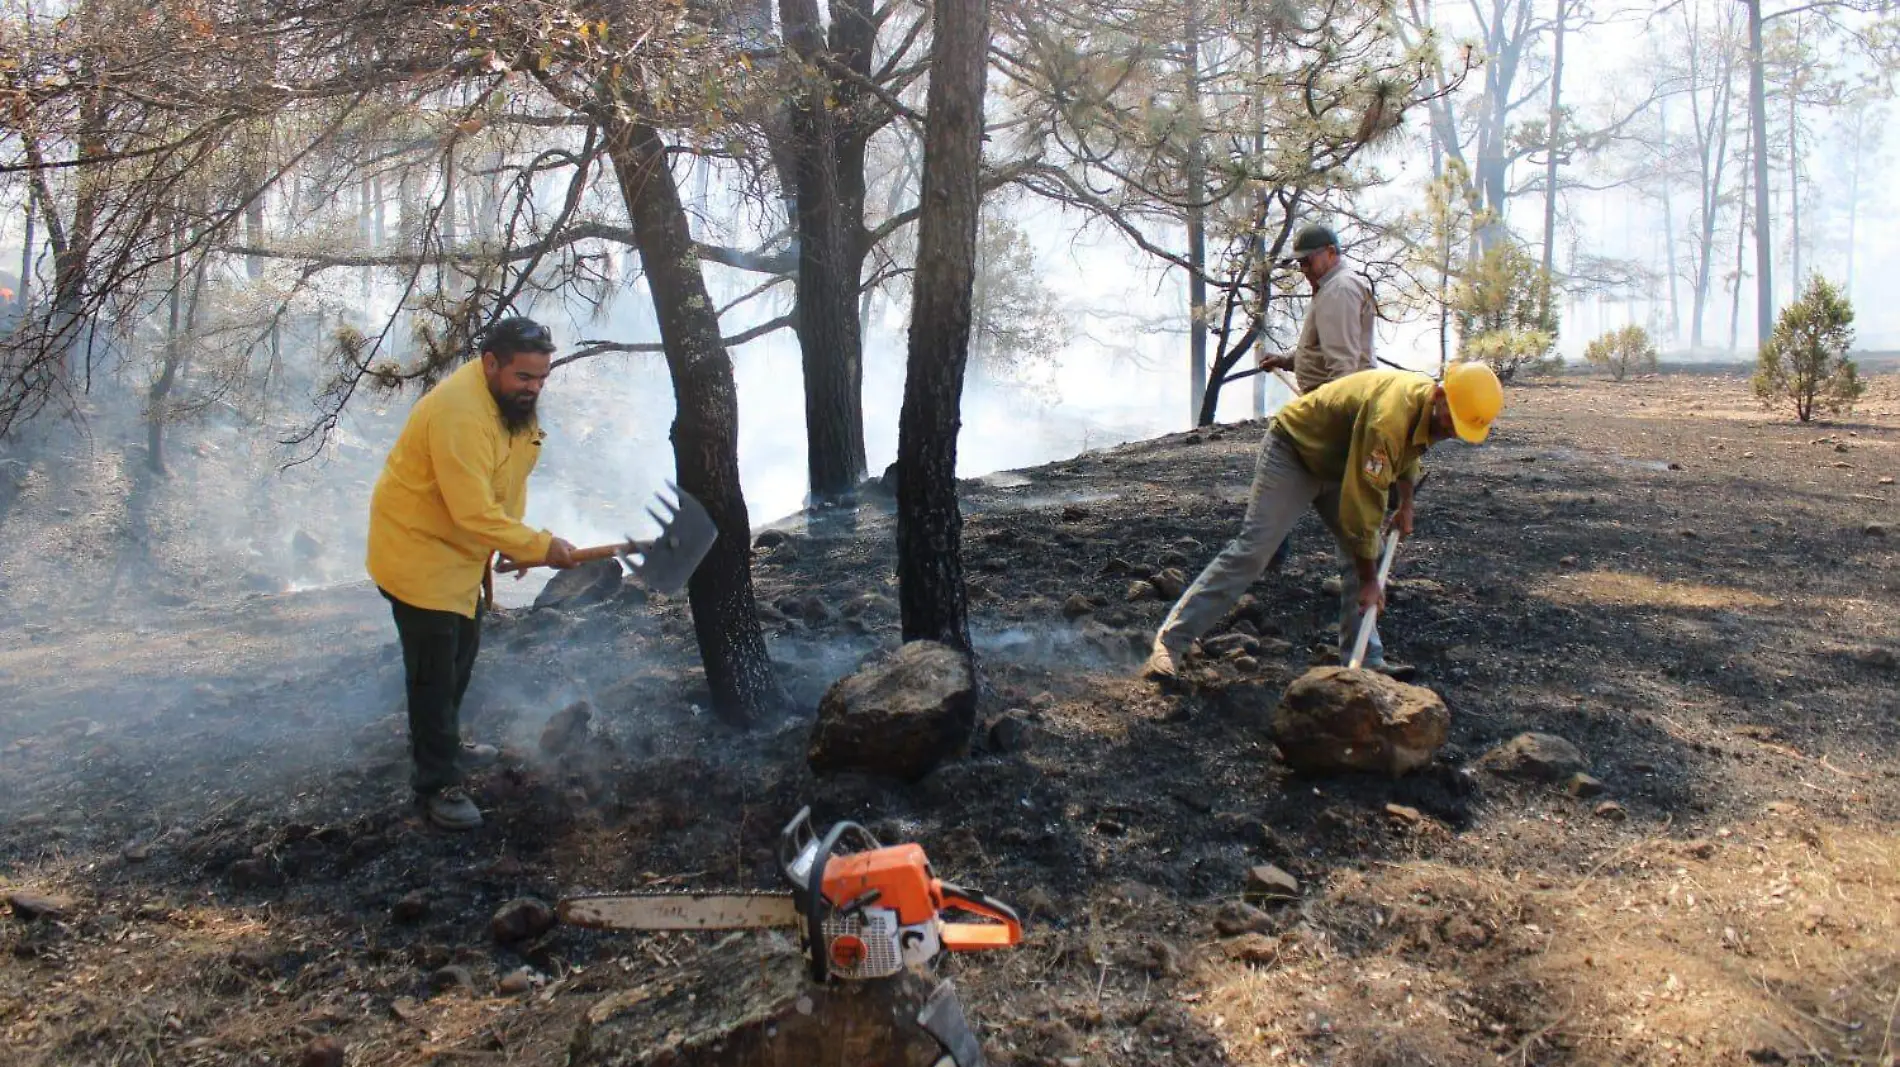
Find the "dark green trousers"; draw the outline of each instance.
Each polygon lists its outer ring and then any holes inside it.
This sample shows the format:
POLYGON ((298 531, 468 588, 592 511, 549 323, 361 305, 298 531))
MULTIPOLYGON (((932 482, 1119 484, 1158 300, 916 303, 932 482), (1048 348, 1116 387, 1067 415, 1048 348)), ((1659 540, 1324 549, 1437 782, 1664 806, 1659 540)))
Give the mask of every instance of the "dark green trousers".
POLYGON ((419 795, 461 783, 459 708, 471 678, 480 643, 479 605, 476 618, 409 605, 380 590, 391 606, 403 654, 406 678, 409 729, 413 761, 412 785, 419 795))

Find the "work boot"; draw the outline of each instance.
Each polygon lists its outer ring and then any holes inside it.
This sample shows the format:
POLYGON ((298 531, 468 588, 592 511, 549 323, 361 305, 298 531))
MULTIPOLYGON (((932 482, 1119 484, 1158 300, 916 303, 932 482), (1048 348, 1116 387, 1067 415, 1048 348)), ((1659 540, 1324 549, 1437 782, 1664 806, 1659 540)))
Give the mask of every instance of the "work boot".
POLYGON ((481 813, 464 788, 458 786, 448 786, 422 797, 422 801, 430 821, 441 828, 457 831, 471 830, 484 825, 481 813))
POLYGON ((1152 647, 1151 654, 1140 672, 1142 678, 1153 680, 1168 680, 1178 678, 1185 664, 1186 651, 1173 649, 1157 640, 1152 647))
POLYGON ((1383 674, 1395 680, 1403 682, 1410 682, 1417 674, 1417 669, 1414 665, 1401 663, 1389 660, 1384 660, 1379 662, 1363 664, 1364 668, 1383 674))
POLYGON ((497 746, 465 741, 461 743, 457 759, 457 766, 464 772, 480 770, 493 765, 499 760, 500 754, 497 746))

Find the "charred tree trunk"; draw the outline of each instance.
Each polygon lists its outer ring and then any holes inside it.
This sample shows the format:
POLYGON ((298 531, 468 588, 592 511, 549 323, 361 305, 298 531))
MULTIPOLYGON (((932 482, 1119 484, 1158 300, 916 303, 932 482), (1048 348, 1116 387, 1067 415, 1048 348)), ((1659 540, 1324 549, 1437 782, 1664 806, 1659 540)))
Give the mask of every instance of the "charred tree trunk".
MULTIPOLYGON (((1567 0, 1558 0, 1553 28, 1553 54, 1546 138, 1545 198, 1543 224, 1542 271, 1547 279, 1554 276, 1554 258, 1558 199, 1559 139, 1562 122, 1561 98, 1567 9, 1567 0)), ((1543 287, 1543 313, 1550 313, 1551 285, 1543 287)))
POLYGON ((861 329, 858 306, 858 264, 848 205, 842 196, 837 124, 831 111, 834 81, 824 68, 825 48, 816 0, 780 0, 781 19, 789 51, 803 66, 790 113, 798 245, 796 314, 804 380, 810 508, 853 503, 856 487, 866 469, 861 392, 861 329))
POLYGON ((1192 128, 1186 163, 1187 196, 1186 219, 1189 270, 1191 409, 1198 423, 1203 413, 1208 370, 1207 363, 1207 290, 1205 278, 1206 252, 1206 162, 1202 136, 1199 38, 1202 20, 1198 0, 1186 0, 1183 49, 1184 89, 1192 128))
POLYGON ((740 483, 737 453, 737 399, 731 362, 723 346, 717 314, 706 288, 677 185, 667 163, 667 148, 657 129, 638 122, 623 122, 609 130, 608 147, 652 297, 678 408, 672 434, 679 485, 706 506, 720 536, 690 581, 689 592, 695 630, 716 712, 735 723, 751 722, 783 700, 760 629, 750 570, 750 523, 740 483))
POLYGON ((900 417, 897 500, 898 565, 903 638, 935 640, 968 653, 971 649, 960 547, 961 519, 956 493, 956 462, 961 400, 971 323, 971 296, 974 276, 989 9, 988 0, 940 0, 933 8, 932 64, 927 103, 924 168, 912 320, 904 398, 900 417))

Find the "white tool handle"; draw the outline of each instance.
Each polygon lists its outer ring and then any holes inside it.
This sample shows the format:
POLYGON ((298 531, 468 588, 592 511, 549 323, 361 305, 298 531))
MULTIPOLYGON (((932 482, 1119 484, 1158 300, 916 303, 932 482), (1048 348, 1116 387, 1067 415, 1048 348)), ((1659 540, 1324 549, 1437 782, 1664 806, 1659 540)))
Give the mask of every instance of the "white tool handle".
MULTIPOLYGON (((1347 666, 1353 669, 1361 668, 1375 624, 1378 613, 1376 608, 1363 613, 1350 659, 1347 666)), ((1395 528, 1387 532, 1382 551, 1382 556, 1375 581, 1378 588, 1383 590, 1395 555, 1399 534, 1395 528)))

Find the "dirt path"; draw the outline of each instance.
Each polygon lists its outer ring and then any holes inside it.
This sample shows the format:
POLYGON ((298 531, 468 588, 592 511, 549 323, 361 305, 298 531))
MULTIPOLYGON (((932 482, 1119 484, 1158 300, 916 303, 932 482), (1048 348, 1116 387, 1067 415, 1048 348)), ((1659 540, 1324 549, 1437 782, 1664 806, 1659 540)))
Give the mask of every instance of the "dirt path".
POLYGON ((1493 445, 1434 455, 1418 534, 1399 561, 1387 641, 1454 709, 1446 769, 1402 781, 1295 778, 1257 727, 1258 714, 1330 639, 1329 545, 1309 519, 1285 574, 1259 582, 1245 620, 1264 646, 1252 665, 1213 664, 1190 693, 1164 693, 1129 676, 1165 603, 1126 600, 1131 581, 1172 566, 1192 575, 1233 531, 1260 429, 1240 426, 1126 446, 972 486, 966 511, 987 721, 1015 708, 1033 724, 1026 748, 979 752, 908 789, 861 778, 814 782, 801 761, 809 710, 824 684, 896 639, 888 518, 867 507, 855 536, 792 534, 755 557, 776 653, 800 705, 737 739, 708 716, 682 604, 620 601, 574 610, 504 613, 489 626, 469 725, 512 749, 476 786, 490 826, 465 837, 428 831, 405 802, 399 670, 383 605, 364 585, 177 608, 136 626, 27 621, 0 632, 0 886, 68 897, 63 921, 0 920, 0 1046, 19 1064, 292 1062, 313 1036, 336 1035, 356 1065, 480 1061, 557 1065, 578 1014, 600 994, 692 962, 692 938, 614 938, 566 930, 512 949, 489 941, 487 918, 510 897, 653 884, 771 886, 770 837, 801 803, 924 843, 939 868, 1033 912, 1028 945, 1012 955, 954 964, 997 1064, 1891 1063, 1900 1049, 1900 638, 1900 443, 1900 379, 1883 375, 1854 422, 1811 428, 1764 419, 1735 379, 1689 377, 1515 388, 1493 445), (1559 734, 1578 745, 1607 792, 1587 799, 1461 767, 1525 729, 1559 734), (1301 900, 1257 914, 1232 907, 1250 866, 1267 861, 1302 880, 1301 900), (583 698, 603 730, 582 750, 548 756, 535 743, 548 716, 583 698), (432 973, 463 966, 475 988, 431 995, 432 973), (532 967, 534 993, 502 996, 499 978, 532 967), (1095 602, 1074 620, 1063 609, 1078 594, 1095 602))

